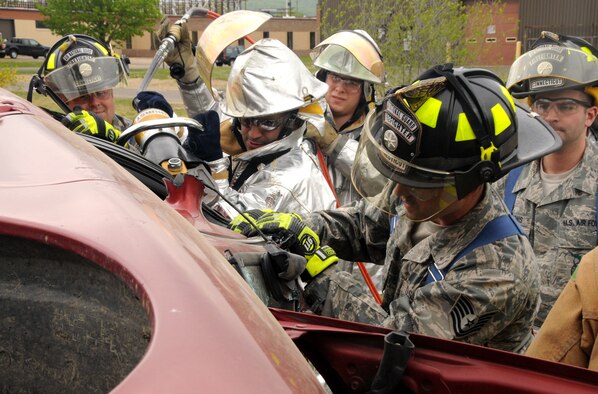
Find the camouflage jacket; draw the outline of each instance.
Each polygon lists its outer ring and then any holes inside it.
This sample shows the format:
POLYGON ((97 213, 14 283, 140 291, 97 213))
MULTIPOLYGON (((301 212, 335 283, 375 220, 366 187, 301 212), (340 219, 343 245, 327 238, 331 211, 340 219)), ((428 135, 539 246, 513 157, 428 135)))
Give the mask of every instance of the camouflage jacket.
MULTIPOLYGON (((515 196, 513 213, 527 233, 540 267, 541 283, 541 306, 535 323, 536 327, 540 327, 558 296, 569 280, 583 256, 597 245, 596 196, 598 177, 598 146, 588 142, 585 154, 580 164, 561 185, 548 195, 544 194, 540 177, 540 161, 535 161, 525 166, 513 188, 515 196)), ((504 195, 505 179, 496 184, 502 196, 504 195)))
MULTIPOLYGON (((531 327, 539 301, 539 274, 530 244, 524 236, 514 235, 473 250, 455 263, 442 281, 424 284, 431 260, 443 270, 480 232, 489 221, 507 212, 496 193, 487 188, 484 198, 470 212, 454 225, 444 228, 415 245, 411 244, 410 234, 415 224, 405 217, 400 206, 394 231, 389 233, 390 216, 369 205, 363 200, 354 206, 332 211, 312 213, 305 222, 321 236, 321 243, 331 245, 342 259, 367 261, 376 260, 383 254, 389 270, 384 291, 384 309, 375 303, 372 298, 344 272, 325 272, 308 285, 317 288, 328 284, 329 288, 320 312, 334 317, 390 327, 396 329, 513 351, 523 351, 531 339, 531 327)), ((312 289, 306 289, 308 298, 312 289)))

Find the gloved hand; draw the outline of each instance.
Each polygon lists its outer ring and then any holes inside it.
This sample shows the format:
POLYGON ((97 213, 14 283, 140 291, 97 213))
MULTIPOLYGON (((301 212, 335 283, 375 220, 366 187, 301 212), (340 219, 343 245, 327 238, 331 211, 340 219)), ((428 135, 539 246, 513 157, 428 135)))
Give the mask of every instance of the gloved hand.
POLYGON ((189 128, 187 137, 182 146, 200 159, 210 162, 219 159, 223 157, 222 149, 220 143, 220 123, 218 114, 214 111, 208 111, 192 117, 204 126, 204 130, 189 128))
POLYGON ((260 218, 267 213, 274 212, 274 211, 266 209, 264 210, 258 209, 255 209, 244 212, 244 215, 238 215, 229 223, 227 227, 232 230, 243 235, 248 236, 253 233, 256 233, 255 228, 257 226, 256 221, 260 218))
POLYGON ((337 142, 339 137, 339 135, 336 131, 333 126, 326 121, 324 124, 324 135, 320 134, 320 132, 313 126, 308 124, 305 135, 305 138, 310 138, 314 140, 325 154, 330 154, 337 142))
POLYGON ((177 44, 174 50, 165 58, 165 62, 170 66, 176 63, 182 64, 184 68, 185 72, 180 81, 186 83, 195 82, 199 77, 199 73, 195 65, 195 60, 193 52, 191 38, 185 21, 182 25, 175 24, 171 24, 167 16, 163 16, 160 27, 155 33, 154 38, 158 39, 153 41, 158 49, 162 41, 167 35, 171 35, 176 39, 177 44))
MULTIPOLYGON (((273 240, 280 245, 281 248, 291 251, 292 253, 299 254, 304 256, 313 254, 320 246, 320 241, 318 235, 311 229, 304 224, 302 218, 297 213, 266 212, 257 219, 255 223, 258 228, 265 234, 271 235, 273 240)), ((249 235, 255 235, 255 231, 249 235)))
POLYGON ((149 108, 155 108, 160 109, 167 113, 169 117, 173 117, 173 110, 170 104, 166 100, 163 95, 157 92, 153 91, 142 91, 137 94, 132 103, 134 109, 138 112, 142 111, 149 108))
POLYGON ((68 114, 63 118, 62 123, 64 125, 74 132, 93 136, 115 143, 121 134, 121 132, 99 116, 93 112, 83 110, 79 107, 75 107, 74 111, 68 114))
POLYGON ((306 268, 301 276, 303 280, 307 282, 314 278, 321 273, 327 268, 332 265, 338 262, 338 258, 335 252, 331 247, 327 246, 323 246, 318 249, 311 255, 306 255, 307 261, 306 268))

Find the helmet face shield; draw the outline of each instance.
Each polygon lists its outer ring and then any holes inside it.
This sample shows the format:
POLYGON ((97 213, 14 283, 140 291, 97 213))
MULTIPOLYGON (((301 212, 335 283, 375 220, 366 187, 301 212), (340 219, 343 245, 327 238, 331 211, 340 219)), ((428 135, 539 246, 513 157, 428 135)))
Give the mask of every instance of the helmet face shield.
POLYGON ((525 53, 514 62, 510 69, 506 85, 514 97, 520 98, 542 92, 564 89, 574 89, 598 83, 598 58, 588 53, 578 49, 552 45, 538 47, 525 53))
POLYGON ((112 56, 90 58, 80 62, 65 65, 47 74, 43 79, 44 83, 56 93, 64 96, 65 100, 69 101, 81 96, 105 90, 114 88, 121 82, 126 81, 126 73, 120 60, 112 56))
POLYGON ((395 183, 394 196, 401 198, 408 214, 418 208, 423 208, 411 220, 425 220, 441 213, 456 201, 464 198, 485 183, 496 181, 512 169, 556 150, 560 146, 558 136, 537 114, 531 113, 515 102, 498 77, 487 70, 479 69, 453 69, 449 66, 438 66, 427 71, 413 84, 399 89, 389 95, 369 113, 366 119, 352 169, 352 184, 363 197, 384 210, 392 198, 387 183, 395 183))
MULTIPOLYGON (((212 75, 213 67, 220 53, 229 45, 234 42, 255 31, 263 24, 273 16, 263 12, 250 11, 244 10, 238 10, 223 14, 210 23, 203 32, 198 41, 196 49, 196 63, 202 81, 204 81, 210 92, 214 95, 212 89, 212 75)), ((215 95, 214 100, 220 101, 219 97, 215 95)))
MULTIPOLYGON (((443 210, 457 200, 456 184, 454 175, 446 171, 439 171, 422 167, 396 156, 388 151, 388 146, 392 147, 397 145, 396 131, 407 124, 411 124, 414 133, 421 133, 421 125, 412 112, 410 120, 403 118, 403 122, 393 117, 392 113, 397 113, 395 107, 389 111, 387 107, 382 126, 376 124, 380 118, 374 110, 370 111, 366 119, 352 168, 352 178, 353 185, 360 195, 375 206, 391 214, 394 209, 388 202, 393 197, 387 193, 396 193, 397 182, 401 190, 419 202, 428 204, 429 214, 421 219, 428 220, 443 210)), ((407 137, 415 143, 416 138, 407 137)))
POLYGON ((377 84, 385 82, 385 76, 384 65, 378 49, 374 41, 364 32, 359 33, 355 31, 344 31, 335 34, 323 41, 313 49, 310 54, 315 66, 338 74, 343 75, 377 84))

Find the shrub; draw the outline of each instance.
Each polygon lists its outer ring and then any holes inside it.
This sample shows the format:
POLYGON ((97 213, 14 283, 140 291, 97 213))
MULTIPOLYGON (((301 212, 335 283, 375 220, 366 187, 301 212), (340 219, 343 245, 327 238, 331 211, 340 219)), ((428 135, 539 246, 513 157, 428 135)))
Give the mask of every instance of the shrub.
POLYGON ((1 68, 0 71, 0 87, 6 87, 15 84, 17 81, 17 69, 15 68, 1 68))

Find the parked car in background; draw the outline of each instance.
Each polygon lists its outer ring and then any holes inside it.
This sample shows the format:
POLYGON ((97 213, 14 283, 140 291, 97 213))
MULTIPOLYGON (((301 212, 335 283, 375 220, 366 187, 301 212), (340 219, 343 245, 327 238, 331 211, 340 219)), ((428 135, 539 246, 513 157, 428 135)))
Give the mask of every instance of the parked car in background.
POLYGON ((7 40, 3 49, 0 49, 0 58, 7 56, 13 59, 20 55, 25 56, 30 56, 36 59, 41 56, 45 58, 50 48, 41 44, 34 39, 26 38, 12 38, 7 40))
POLYGON ((230 46, 220 53, 215 63, 218 66, 227 65, 231 66, 234 62, 239 54, 245 50, 244 46, 237 45, 235 46, 230 46))

